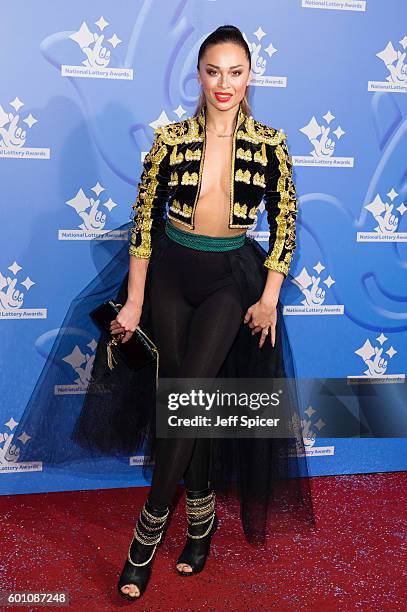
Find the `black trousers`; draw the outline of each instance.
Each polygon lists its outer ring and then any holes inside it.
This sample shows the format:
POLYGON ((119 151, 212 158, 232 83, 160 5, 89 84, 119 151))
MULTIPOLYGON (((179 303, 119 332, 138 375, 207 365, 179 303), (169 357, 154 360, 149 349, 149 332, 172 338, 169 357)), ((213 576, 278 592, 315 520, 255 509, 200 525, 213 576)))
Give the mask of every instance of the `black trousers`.
MULTIPOLYGON (((151 281, 151 314, 154 333, 160 355, 160 377, 216 377, 243 320, 244 314, 237 285, 232 276, 230 263, 225 252, 203 251, 189 248, 172 240, 164 258, 158 263, 151 281)), ((178 483, 183 476, 186 489, 201 490, 209 486, 208 480, 211 438, 190 438, 184 439, 158 438, 156 456, 149 498, 150 503, 158 507, 170 505, 178 483)))

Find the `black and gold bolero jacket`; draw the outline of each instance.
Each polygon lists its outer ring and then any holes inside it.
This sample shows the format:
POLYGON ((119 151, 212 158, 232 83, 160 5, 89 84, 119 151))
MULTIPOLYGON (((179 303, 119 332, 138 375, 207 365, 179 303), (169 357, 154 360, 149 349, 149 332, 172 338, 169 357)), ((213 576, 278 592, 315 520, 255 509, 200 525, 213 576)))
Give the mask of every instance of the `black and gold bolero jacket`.
MULTIPOLYGON (((285 133, 266 125, 243 113, 240 104, 234 134, 232 148, 229 228, 250 228, 255 222, 257 208, 264 197, 270 233, 268 254, 263 264, 269 269, 278 271, 287 276, 292 256, 296 246, 296 227, 297 203, 296 192, 292 177, 292 159, 288 152, 285 133)), ((148 259, 152 251, 151 234, 165 216, 167 201, 168 205, 167 216, 193 230, 196 206, 199 198, 206 144, 205 129, 206 116, 204 107, 199 114, 155 129, 155 137, 152 147, 145 157, 136 200, 132 207, 134 211, 129 248, 130 255, 148 259)))

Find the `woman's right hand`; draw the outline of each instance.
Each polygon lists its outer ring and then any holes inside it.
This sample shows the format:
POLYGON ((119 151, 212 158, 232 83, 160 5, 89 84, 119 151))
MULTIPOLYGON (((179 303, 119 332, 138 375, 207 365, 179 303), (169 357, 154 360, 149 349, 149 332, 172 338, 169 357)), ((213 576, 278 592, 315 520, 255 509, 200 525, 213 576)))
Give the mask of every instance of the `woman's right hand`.
POLYGON ((126 302, 118 314, 115 320, 112 321, 110 325, 110 331, 112 335, 123 334, 121 341, 123 343, 128 341, 132 336, 139 324, 142 311, 142 305, 139 306, 126 302))

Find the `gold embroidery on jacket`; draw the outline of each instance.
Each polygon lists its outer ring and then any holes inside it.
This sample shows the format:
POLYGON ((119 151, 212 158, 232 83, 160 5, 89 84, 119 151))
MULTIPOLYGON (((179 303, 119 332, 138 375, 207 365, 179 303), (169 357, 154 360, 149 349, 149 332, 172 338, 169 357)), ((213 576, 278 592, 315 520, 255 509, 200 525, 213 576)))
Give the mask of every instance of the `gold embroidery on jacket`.
POLYGON ((264 265, 268 268, 281 272, 287 277, 293 253, 296 246, 296 229, 295 225, 297 212, 297 207, 296 192, 289 167, 290 161, 285 139, 281 144, 277 145, 275 152, 279 161, 279 170, 280 174, 277 184, 277 190, 280 198, 278 204, 279 212, 276 218, 277 228, 275 242, 271 252, 265 260, 264 265), (285 253, 282 259, 283 249, 285 253))
POLYGON ((254 161, 266 166, 268 161, 266 153, 266 146, 264 142, 263 142, 261 146, 261 151, 256 151, 254 154, 254 161))
POLYGON ((174 199, 170 207, 168 208, 171 210, 178 213, 181 209, 181 206, 178 200, 174 199))
POLYGON ((241 204, 238 202, 236 202, 233 209, 234 215, 238 217, 245 218, 247 217, 247 204, 241 204))
POLYGON ((264 175, 260 175, 257 171, 253 177, 253 185, 258 185, 256 186, 264 187, 266 186, 265 182, 265 178, 264 175))
POLYGON ((169 209, 170 210, 179 215, 186 217, 191 217, 192 211, 192 207, 185 203, 181 206, 180 202, 178 200, 174 199, 169 209))
POLYGON ((283 131, 279 130, 255 120, 253 116, 248 116, 246 123, 246 130, 239 130, 237 137, 249 142, 256 144, 263 142, 272 145, 278 145, 285 139, 285 135, 283 131))
POLYGON ((241 130, 241 131, 238 132, 238 138, 246 141, 250 143, 257 144, 259 143, 259 139, 257 138, 255 138, 245 132, 241 130))
MULTIPOLYGON (((245 228, 249 227, 248 221, 255 218, 257 207, 253 206, 257 200, 251 202, 251 207, 246 219, 242 218, 240 223, 235 223, 234 212, 234 192, 236 188, 236 180, 250 185, 257 166, 249 167, 250 171, 246 174, 243 170, 236 172, 235 165, 238 158, 248 162, 253 161, 263 166, 267 166, 270 155, 267 145, 277 145, 285 140, 285 134, 281 131, 256 121, 252 116, 245 116, 240 106, 239 109, 233 140, 230 181, 229 227, 238 227, 245 228), (245 141, 257 145, 258 151, 254 151, 244 145, 245 141), (240 137, 242 142, 237 142, 240 137)), ((181 216, 176 220, 190 228, 194 228, 194 215, 197 203, 199 199, 205 153, 206 138, 205 131, 205 115, 202 111, 197 115, 188 119, 156 128, 156 134, 161 137, 161 144, 169 145, 168 152, 167 165, 175 166, 183 161, 200 161, 197 184, 191 178, 196 172, 184 177, 184 183, 181 182, 182 171, 180 166, 177 173, 172 172, 167 186, 176 186, 175 181, 178 180, 178 184, 195 185, 194 191, 190 190, 193 195, 192 215, 189 219, 184 215, 189 214, 190 210, 180 206, 185 221, 181 221, 181 216), (183 153, 177 151, 177 145, 184 145, 190 143, 198 143, 198 149, 186 147, 182 149, 183 153)), ((261 184, 264 177, 261 171, 256 178, 261 184)), ((139 203, 144 203, 144 196, 140 194, 139 203)), ((291 160, 287 158, 286 165, 289 166, 291 160)), ((181 187, 179 193, 183 199, 181 187)), ((189 197, 184 198, 189 202, 189 197)), ((139 223, 143 224, 140 217, 139 223)), ((287 187, 289 193, 291 188, 287 187)))
POLYGON ((196 160, 197 161, 201 159, 201 150, 199 149, 194 151, 188 148, 186 151, 185 156, 185 160, 188 161, 192 161, 196 160))
POLYGON ((247 161, 251 161, 252 159, 252 153, 250 149, 244 150, 243 148, 239 147, 237 150, 236 156, 239 160, 240 159, 247 161))
POLYGON ((229 207, 229 228, 245 227, 246 226, 234 223, 233 215, 234 203, 235 176, 235 168, 236 146, 237 135, 241 124, 246 121, 246 117, 242 110, 241 105, 239 105, 238 115, 235 127, 233 134, 232 145, 232 160, 230 176, 230 184, 229 207))
POLYGON ((190 173, 188 171, 184 172, 182 176, 181 183, 183 185, 193 185, 193 186, 197 185, 198 181, 198 173, 194 172, 190 173))
POLYGON ((179 213, 186 217, 191 217, 192 211, 192 207, 184 203, 182 213, 179 213))
POLYGON ((181 152, 177 154, 177 146, 176 144, 172 150, 170 157, 170 165, 174 165, 178 164, 182 162, 184 158, 183 153, 181 152))
POLYGON ((161 134, 165 143, 169 145, 186 144, 194 142, 201 142, 204 140, 204 136, 199 133, 199 124, 196 117, 193 116, 185 120, 168 124, 157 129, 161 134))
POLYGON ((170 180, 168 183, 169 186, 175 186, 179 184, 178 176, 177 172, 173 172, 172 171, 170 180))
POLYGON ((159 174, 160 166, 167 153, 167 147, 163 143, 159 132, 158 132, 151 149, 144 159, 144 168, 142 174, 137 197, 135 202, 132 207, 137 215, 134 219, 134 223, 130 230, 131 234, 131 238, 129 248, 129 254, 142 258, 149 258, 151 255, 151 229, 153 221, 151 217, 152 210, 158 184, 157 174, 159 174), (141 243, 136 247, 136 237, 140 235, 141 243))
POLYGON ((255 206, 253 206, 250 210, 248 214, 249 218, 254 219, 255 219, 256 215, 257 207, 255 206))
POLYGON ((241 181, 250 184, 251 171, 247 170, 243 171, 242 169, 238 169, 235 174, 235 177, 236 181, 241 181))

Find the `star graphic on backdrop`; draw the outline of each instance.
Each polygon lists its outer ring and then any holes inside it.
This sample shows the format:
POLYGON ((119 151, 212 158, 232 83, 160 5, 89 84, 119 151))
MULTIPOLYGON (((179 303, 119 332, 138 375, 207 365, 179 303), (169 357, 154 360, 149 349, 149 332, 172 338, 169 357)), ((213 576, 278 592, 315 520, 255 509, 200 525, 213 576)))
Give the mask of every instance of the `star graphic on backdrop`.
POLYGON ((259 42, 266 34, 259 25, 259 28, 254 33, 259 42))
POLYGON ((32 115, 31 112, 23 121, 31 128, 34 124, 38 122, 32 115))
POLYGON ((28 276, 26 278, 21 284, 28 290, 35 284, 28 276))
POLYGON ((98 21, 95 22, 95 23, 99 28, 102 32, 109 24, 110 23, 106 21, 103 16, 101 16, 98 21))
POLYGON ((12 271, 15 276, 18 272, 18 271, 22 269, 22 267, 18 265, 16 261, 14 261, 14 263, 10 266, 7 268, 12 271))
POLYGON ((17 96, 10 104, 16 111, 17 112, 24 104, 17 96))
POLYGON ((122 40, 118 38, 116 34, 114 34, 109 40, 108 38, 108 42, 110 42, 113 47, 116 48, 122 41, 122 40))

